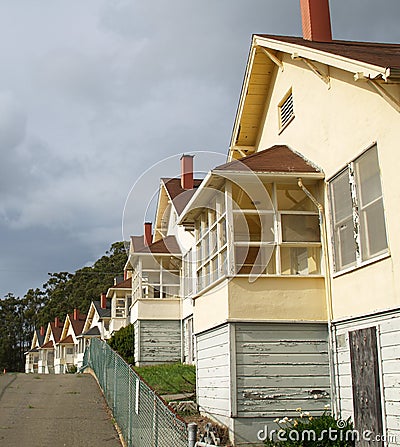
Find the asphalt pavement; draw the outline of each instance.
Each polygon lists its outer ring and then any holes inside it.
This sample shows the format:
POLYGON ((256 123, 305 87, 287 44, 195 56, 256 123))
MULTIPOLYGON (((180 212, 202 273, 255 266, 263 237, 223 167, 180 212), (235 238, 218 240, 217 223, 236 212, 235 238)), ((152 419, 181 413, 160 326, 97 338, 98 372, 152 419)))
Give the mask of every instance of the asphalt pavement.
POLYGON ((0 446, 13 447, 121 447, 119 437, 115 429, 103 397, 94 378, 90 374, 76 375, 72 374, 62 375, 16 374, 9 373, 0 376, 0 446))

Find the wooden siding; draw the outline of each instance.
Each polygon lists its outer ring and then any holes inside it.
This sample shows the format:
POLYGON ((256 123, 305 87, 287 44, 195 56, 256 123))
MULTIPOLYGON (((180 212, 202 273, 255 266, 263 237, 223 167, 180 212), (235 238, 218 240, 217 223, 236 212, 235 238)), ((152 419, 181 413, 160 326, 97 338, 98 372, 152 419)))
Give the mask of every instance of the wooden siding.
POLYGON ((137 340, 137 346, 140 351, 138 359, 137 364, 142 365, 179 362, 181 358, 181 329, 179 320, 140 320, 138 326, 138 331, 135 330, 135 340, 137 340))
POLYGON ((196 336, 196 353, 197 360, 196 364, 197 376, 197 397, 200 410, 214 415, 229 416, 230 377, 229 360, 229 325, 224 325, 196 336))
POLYGON ((378 316, 369 318, 362 321, 344 322, 336 324, 336 342, 335 363, 338 407, 343 419, 353 415, 353 399, 348 332, 357 329, 373 326, 377 326, 379 368, 382 391, 382 395, 383 430, 388 437, 388 447, 400 446, 400 403, 399 399, 400 393, 400 313, 388 316, 378 316))
POLYGON ((309 411, 318 414, 324 412, 324 407, 329 401, 330 388, 328 350, 328 339, 327 326, 322 324, 272 323, 238 323, 235 330, 236 338, 237 412, 238 417, 274 417, 296 415, 295 409, 300 407, 305 411, 309 411))

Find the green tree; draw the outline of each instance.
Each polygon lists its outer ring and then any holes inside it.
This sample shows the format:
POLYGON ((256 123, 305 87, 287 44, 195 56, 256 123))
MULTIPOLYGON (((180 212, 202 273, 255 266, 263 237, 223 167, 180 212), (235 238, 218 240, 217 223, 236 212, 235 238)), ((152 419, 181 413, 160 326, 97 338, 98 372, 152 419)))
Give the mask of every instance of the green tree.
POLYGON ((75 308, 79 309, 82 313, 86 313, 91 301, 99 299, 100 294, 113 285, 114 277, 122 275, 127 256, 124 242, 116 242, 111 245, 110 250, 90 267, 84 267, 73 273, 67 272, 49 273, 50 278, 41 289, 29 289, 22 300, 10 293, 0 302, 0 365, 1 371, 5 368, 10 371, 23 371, 25 362, 24 353, 29 349, 34 331, 41 326, 45 326, 57 316, 62 319, 75 308))
POLYGON ((3 300, 0 300, 0 314, 2 323, 0 327, 0 366, 1 370, 5 369, 8 371, 22 371, 24 363, 24 353, 27 347, 27 340, 26 333, 24 329, 24 301, 12 294, 7 294, 3 300))

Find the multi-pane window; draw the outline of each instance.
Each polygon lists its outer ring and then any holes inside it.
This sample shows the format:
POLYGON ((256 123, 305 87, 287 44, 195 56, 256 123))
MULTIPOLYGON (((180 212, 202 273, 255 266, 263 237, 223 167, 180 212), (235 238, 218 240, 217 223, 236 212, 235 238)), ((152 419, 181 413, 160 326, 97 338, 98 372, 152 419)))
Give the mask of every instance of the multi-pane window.
POLYGON ((203 289, 227 274, 227 241, 226 218, 223 195, 218 194, 210 200, 209 207, 205 209, 197 221, 196 226, 196 282, 198 291, 203 289))
MULTIPOLYGON (((196 255, 197 277, 196 292, 198 293, 222 277, 228 275, 264 276, 273 275, 321 275, 321 240, 318 210, 312 201, 298 186, 294 179, 292 183, 284 184, 255 180, 254 175, 249 179, 244 177, 240 184, 226 181, 225 202, 221 200, 221 208, 211 202, 209 209, 205 209, 196 221, 196 255)), ((306 186, 314 196, 319 197, 318 189, 313 183, 306 186)))
POLYGON ((125 298, 121 298, 117 297, 115 300, 115 317, 118 318, 125 318, 126 316, 126 305, 125 298))
POLYGON ((195 261, 194 255, 195 251, 191 248, 184 256, 182 263, 182 290, 184 298, 192 296, 195 289, 196 266, 195 261))
POLYGON ((365 262, 385 253, 388 249, 384 212, 377 148, 376 144, 352 162, 330 182, 330 191, 334 247, 335 271, 341 271, 345 269, 361 265, 365 262))
POLYGON ((147 255, 141 257, 135 265, 132 280, 133 291, 132 295, 134 300, 141 298, 171 298, 180 296, 180 267, 181 263, 180 259, 171 255, 163 256, 147 255))

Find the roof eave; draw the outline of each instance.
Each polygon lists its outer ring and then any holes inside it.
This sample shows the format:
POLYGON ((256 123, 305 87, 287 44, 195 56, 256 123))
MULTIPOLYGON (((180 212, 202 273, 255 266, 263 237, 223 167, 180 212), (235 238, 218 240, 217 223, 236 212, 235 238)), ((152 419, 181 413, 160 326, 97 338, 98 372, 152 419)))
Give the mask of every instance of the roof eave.
POLYGON ((257 175, 257 177, 270 178, 285 177, 283 178, 292 177, 299 178, 299 177, 319 180, 325 178, 324 172, 312 172, 290 171, 267 171, 269 172, 261 171, 248 170, 243 171, 227 170, 216 170, 212 171, 217 175, 230 178, 235 177, 242 177, 250 175, 257 175))
POLYGON ((253 46, 255 47, 259 46, 266 47, 289 54, 295 55, 302 58, 309 59, 328 65, 356 74, 362 72, 366 78, 374 79, 381 77, 386 80, 387 72, 388 68, 371 64, 320 50, 292 43, 277 40, 264 37, 256 34, 253 38, 253 46))

